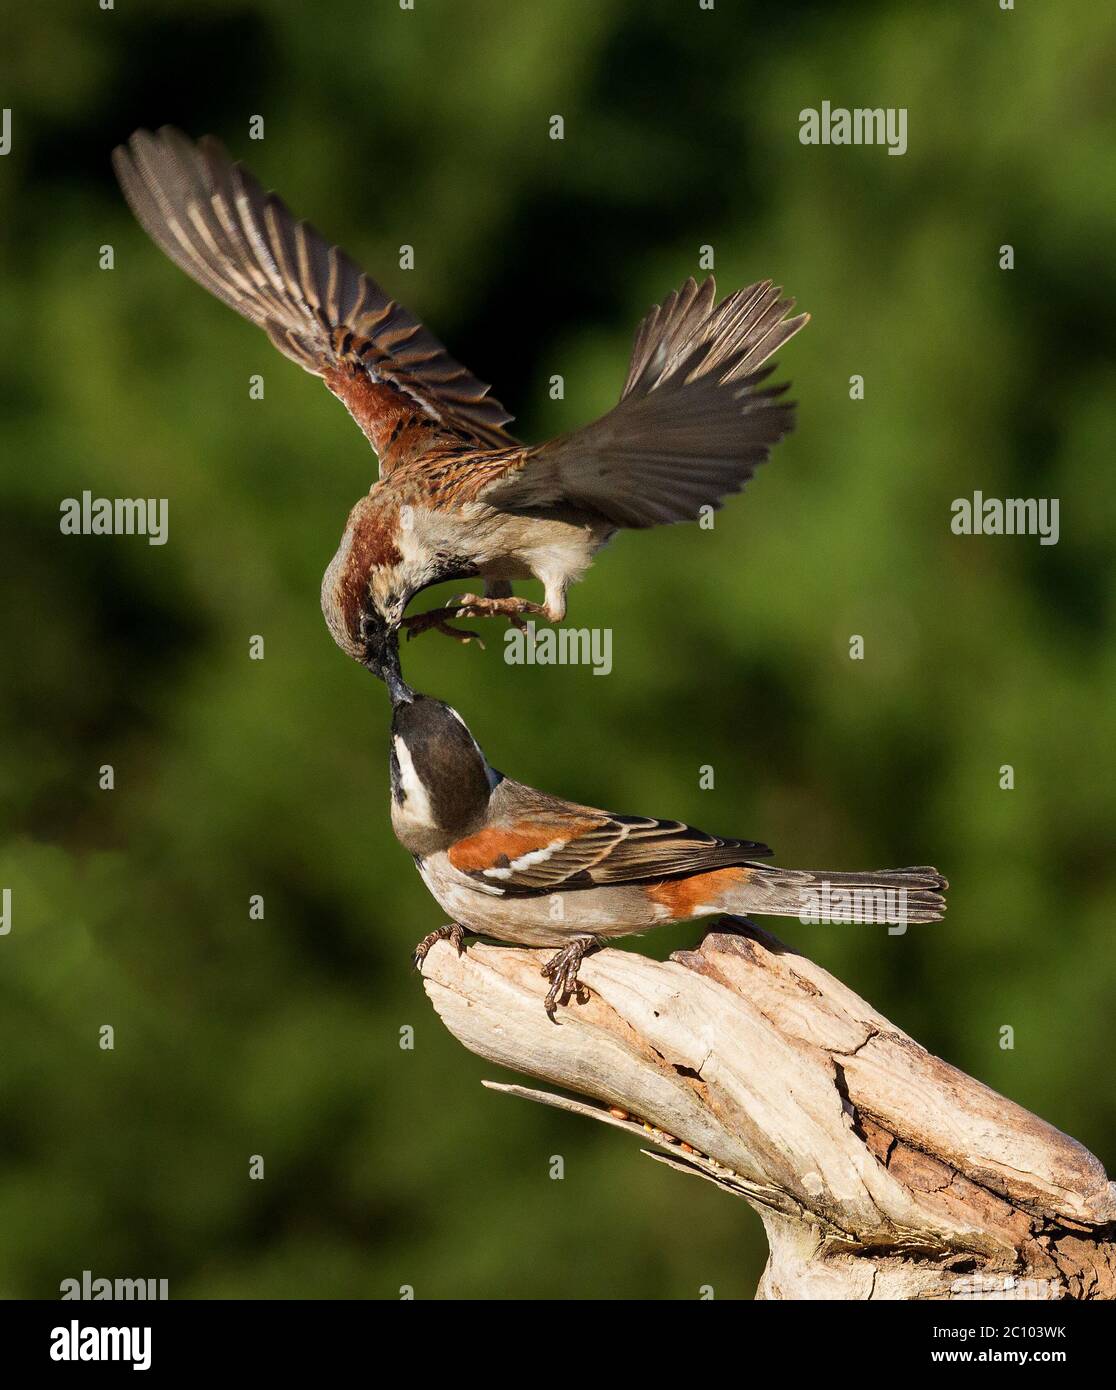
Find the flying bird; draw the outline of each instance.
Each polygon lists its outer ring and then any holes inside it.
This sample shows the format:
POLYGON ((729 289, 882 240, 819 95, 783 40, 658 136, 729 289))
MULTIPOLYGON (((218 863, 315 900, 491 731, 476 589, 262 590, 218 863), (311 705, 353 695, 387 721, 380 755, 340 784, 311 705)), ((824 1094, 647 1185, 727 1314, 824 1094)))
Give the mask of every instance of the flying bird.
POLYGON ((460 950, 466 932, 526 945, 559 948, 541 972, 552 981, 544 1005, 550 1015, 578 989, 577 972, 584 955, 606 939, 643 932, 657 926, 716 914, 806 916, 806 920, 862 920, 903 924, 937 921, 944 915, 946 880, 932 867, 834 873, 786 869, 759 862, 773 853, 764 843, 713 836, 681 822, 617 814, 568 801, 512 780, 491 767, 460 715, 444 702, 410 691, 395 668, 386 674, 393 704, 390 761, 393 830, 412 855, 427 888, 452 920, 420 941, 414 956, 418 966, 436 941, 449 938, 460 950))
POLYGON ((718 300, 712 276, 699 286, 692 278, 646 315, 637 332, 628 375, 618 404, 598 421, 540 445, 524 445, 508 431, 512 417, 412 314, 393 300, 342 251, 290 211, 210 136, 195 143, 170 126, 153 133, 141 130, 113 152, 114 167, 127 202, 154 242, 187 274, 265 332, 281 352, 324 381, 362 428, 379 460, 379 478, 353 508, 322 584, 322 608, 329 629, 341 649, 382 676, 392 636, 403 624, 411 634, 433 627, 464 641, 475 635, 453 627, 448 619, 500 615, 519 625, 528 613, 559 623, 566 613, 566 592, 617 530, 691 520, 740 489, 793 423, 794 406, 781 398, 785 387, 764 386, 768 358, 809 320, 767 280, 718 300), (483 580, 484 594, 463 594, 452 606, 404 617, 415 594, 443 580, 483 580), (544 585, 542 604, 512 594, 512 581, 534 577, 544 585))

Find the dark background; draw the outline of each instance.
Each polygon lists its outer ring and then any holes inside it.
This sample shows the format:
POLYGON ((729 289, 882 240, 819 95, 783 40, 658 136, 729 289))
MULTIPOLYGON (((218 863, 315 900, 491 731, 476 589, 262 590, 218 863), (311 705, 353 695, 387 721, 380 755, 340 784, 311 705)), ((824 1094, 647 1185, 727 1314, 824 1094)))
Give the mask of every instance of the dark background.
MULTIPOLYGON (((0 884, 14 890, 14 928, 0 943, 0 1295, 54 1297, 67 1276, 168 1277, 172 1296, 481 1297, 750 1297, 765 1254, 760 1222, 745 1205, 648 1162, 627 1138, 481 1090, 487 1067, 443 1032, 407 964, 412 944, 443 919, 388 830, 384 691, 335 650, 318 614, 318 580, 375 459, 329 393, 170 265, 133 223, 110 175, 109 151, 139 124, 214 133, 422 317, 540 440, 601 414, 619 394, 635 323, 713 249, 722 290, 774 276, 815 318, 781 356, 800 406, 799 429, 710 532, 691 527, 621 536, 571 595, 570 622, 614 629, 614 672, 506 666, 496 624, 485 653, 428 636, 405 652, 412 682, 458 705, 495 763, 527 782, 617 810, 686 818, 717 832, 767 840, 783 863, 839 869, 935 862, 953 881, 947 921, 897 938, 868 927, 775 926, 929 1047, 1076 1136, 1110 1164, 1116 1144, 1112 837, 1115 207, 1111 87, 1116 21, 1097 4, 799 3, 456 0, 314 5, 163 0, 101 12, 91 3, 8 7, 2 102, 12 108, 12 152, 0 161, 0 442, 4 587, 0 705, 0 884), (83 492, 169 498, 170 543, 60 535, 59 503, 83 492), (798 112, 821 103, 909 108, 909 152, 800 145, 798 112), (950 503, 973 494, 1061 498, 1061 541, 952 535, 950 503), (248 920, 251 893, 266 896, 265 921, 248 920), (264 1155, 266 1180, 248 1181, 250 1155, 264 1155), (265 401, 248 399, 251 374, 265 375, 265 401)), ((660 956, 700 938, 693 924, 635 943, 660 956)))

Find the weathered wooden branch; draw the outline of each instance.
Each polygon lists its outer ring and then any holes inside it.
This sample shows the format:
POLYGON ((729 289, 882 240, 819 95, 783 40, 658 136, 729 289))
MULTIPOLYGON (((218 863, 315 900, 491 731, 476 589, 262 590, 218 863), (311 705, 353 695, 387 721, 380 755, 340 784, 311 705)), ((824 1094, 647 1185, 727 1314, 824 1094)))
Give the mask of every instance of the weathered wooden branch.
POLYGON ((616 1125, 658 1146, 650 1155, 751 1202, 763 1219, 771 1252, 756 1295, 761 1298, 938 1299, 986 1297, 1104 1299, 1116 1298, 1116 1189, 1095 1157, 1071 1138, 928 1052, 823 969, 750 924, 728 921, 731 931, 709 934, 698 949, 660 963, 631 952, 605 950, 587 958, 580 971, 589 998, 560 1010, 553 1024, 541 1006, 547 986, 539 967, 551 952, 474 944, 460 958, 446 942, 434 947, 424 966, 424 986, 443 1022, 465 1046, 489 1060, 602 1102, 597 1106, 525 1087, 488 1085, 616 1125))

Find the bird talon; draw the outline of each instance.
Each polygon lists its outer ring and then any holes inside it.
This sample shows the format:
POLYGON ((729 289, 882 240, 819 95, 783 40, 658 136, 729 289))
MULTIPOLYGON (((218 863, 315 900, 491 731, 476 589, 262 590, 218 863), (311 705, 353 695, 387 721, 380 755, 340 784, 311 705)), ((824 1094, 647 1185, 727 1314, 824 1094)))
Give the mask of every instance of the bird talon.
POLYGON ((583 1005, 589 1002, 589 989, 578 979, 578 972, 585 955, 600 945, 594 937, 576 937, 540 968, 540 974, 553 981, 544 1001, 544 1008, 552 1022, 556 1022, 555 1014, 558 1006, 567 1004, 571 997, 579 1004, 583 1005))
POLYGON ((545 606, 514 596, 488 597, 467 593, 456 597, 450 606, 450 610, 455 618, 504 617, 512 627, 524 632, 528 627, 523 614, 541 614, 549 617, 545 606))
POLYGON ((413 968, 420 969, 433 946, 442 940, 448 940, 456 948, 459 958, 464 952, 465 929, 458 922, 445 925, 426 935, 415 948, 411 956, 413 968))
POLYGON ((477 633, 452 627, 445 619, 464 615, 451 608, 431 610, 411 616, 403 620, 408 642, 424 631, 434 629, 464 644, 475 641, 483 651, 485 644, 477 633))

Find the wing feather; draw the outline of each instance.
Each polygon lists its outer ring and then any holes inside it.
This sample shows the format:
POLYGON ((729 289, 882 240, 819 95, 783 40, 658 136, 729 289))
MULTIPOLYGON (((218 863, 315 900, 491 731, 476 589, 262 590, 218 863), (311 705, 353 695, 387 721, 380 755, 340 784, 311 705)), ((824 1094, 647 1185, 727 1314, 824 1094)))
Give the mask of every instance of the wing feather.
POLYGON ((804 326, 809 315, 788 316, 794 304, 769 282, 756 283, 717 303, 712 276, 699 287, 692 278, 647 315, 637 331, 629 373, 619 403, 607 415, 580 430, 524 453, 505 474, 480 491, 481 498, 496 505, 534 507, 566 503, 595 512, 618 525, 636 528, 697 518, 704 506, 719 507, 725 496, 740 490, 794 423, 794 405, 782 399, 786 386, 763 386, 773 367, 763 367, 770 355, 804 326))
POLYGON ((129 207, 155 243, 188 275, 266 333, 279 350, 307 370, 326 378, 376 445, 377 400, 366 389, 369 383, 387 386, 404 397, 410 407, 487 447, 505 447, 515 441, 504 428, 512 418, 489 393, 489 388, 453 358, 421 322, 388 296, 339 248, 331 244, 308 222, 296 220, 279 196, 265 192, 244 165, 232 162, 217 141, 207 136, 196 144, 171 127, 154 134, 141 130, 113 153, 113 164, 129 207))
POLYGON ((510 895, 533 895, 611 885, 655 882, 665 878, 686 877, 716 868, 740 865, 772 854, 762 843, 713 836, 681 822, 594 812, 570 805, 561 812, 534 811, 527 817, 503 822, 497 819, 489 828, 450 849, 450 861, 463 872, 510 895))

